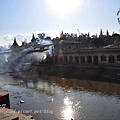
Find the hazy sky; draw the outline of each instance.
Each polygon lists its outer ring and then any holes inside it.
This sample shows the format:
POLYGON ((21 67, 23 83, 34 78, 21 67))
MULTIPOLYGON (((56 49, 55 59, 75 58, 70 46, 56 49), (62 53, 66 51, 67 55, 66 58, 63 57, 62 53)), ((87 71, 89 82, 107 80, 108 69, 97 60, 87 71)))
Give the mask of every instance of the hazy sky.
POLYGON ((60 35, 61 31, 65 33, 74 33, 78 34, 77 28, 78 30, 79 28, 80 33, 88 33, 89 31, 90 35, 92 35, 98 33, 102 27, 103 32, 106 33, 106 29, 108 29, 111 35, 113 32, 119 33, 120 27, 120 26, 117 21, 118 15, 117 17, 117 12, 120 7, 120 0, 0 0, 0 45, 8 44, 13 42, 14 35, 15 36, 16 36, 18 41, 25 40, 26 38, 29 42, 33 32, 34 34, 35 32, 36 38, 39 32, 43 32, 48 36, 56 37, 60 35))

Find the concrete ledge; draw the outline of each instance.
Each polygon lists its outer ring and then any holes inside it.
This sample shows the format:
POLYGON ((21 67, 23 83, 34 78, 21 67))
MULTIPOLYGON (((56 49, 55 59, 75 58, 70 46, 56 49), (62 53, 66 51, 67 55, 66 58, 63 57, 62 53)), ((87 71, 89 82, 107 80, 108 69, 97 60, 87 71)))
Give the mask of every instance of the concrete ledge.
POLYGON ((0 94, 0 107, 3 107, 10 108, 9 93, 10 92, 5 91, 1 91, 0 94))
POLYGON ((27 116, 16 111, 6 108, 0 108, 0 120, 36 120, 32 118, 34 117, 30 115, 28 116, 27 116))

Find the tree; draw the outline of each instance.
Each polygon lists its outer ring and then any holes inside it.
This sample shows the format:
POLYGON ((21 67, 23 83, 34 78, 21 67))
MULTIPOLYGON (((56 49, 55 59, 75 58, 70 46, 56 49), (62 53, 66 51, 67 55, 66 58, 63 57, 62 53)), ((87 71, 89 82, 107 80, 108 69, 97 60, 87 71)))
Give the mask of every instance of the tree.
POLYGON ((45 33, 40 33, 39 32, 38 37, 40 40, 45 38, 45 33))
POLYGON ((93 38, 91 41, 91 42, 94 46, 98 48, 102 46, 104 46, 104 40, 100 38, 93 38))

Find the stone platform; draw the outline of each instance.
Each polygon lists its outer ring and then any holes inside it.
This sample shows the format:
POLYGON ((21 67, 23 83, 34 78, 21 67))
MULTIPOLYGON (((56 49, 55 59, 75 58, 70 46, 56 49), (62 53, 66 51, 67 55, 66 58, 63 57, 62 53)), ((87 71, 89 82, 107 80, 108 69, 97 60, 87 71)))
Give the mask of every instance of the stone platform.
POLYGON ((0 108, 0 120, 36 120, 32 118, 34 117, 32 116, 27 116, 16 111, 6 108, 0 108))
POLYGON ((36 119, 33 119, 33 116, 27 116, 23 114, 21 114, 21 113, 10 109, 9 93, 10 92, 5 91, 0 91, 0 120, 32 120, 30 119, 34 120, 36 119))

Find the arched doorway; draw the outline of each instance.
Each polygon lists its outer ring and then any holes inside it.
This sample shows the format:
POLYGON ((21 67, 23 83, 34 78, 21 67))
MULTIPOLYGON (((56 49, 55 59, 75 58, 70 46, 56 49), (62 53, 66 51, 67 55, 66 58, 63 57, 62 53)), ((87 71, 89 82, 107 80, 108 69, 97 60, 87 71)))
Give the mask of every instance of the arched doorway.
POLYGON ((102 55, 101 57, 101 61, 106 61, 106 56, 102 55))
POLYGON ((98 64, 98 56, 93 56, 93 62, 94 64, 98 64))
POLYGON ((115 61, 115 57, 113 56, 108 56, 108 63, 114 63, 115 61))
POLYGON ((68 57, 66 56, 64 56, 64 63, 68 63, 68 57))
POLYGON ((117 61, 120 61, 120 55, 117 56, 117 61))
POLYGON ((75 63, 78 64, 79 64, 79 57, 77 56, 75 56, 75 63))
POLYGON ((85 63, 85 56, 81 56, 81 63, 85 63))
POLYGON ((73 62, 73 56, 69 56, 69 63, 72 64, 73 62))
POLYGON ((92 63, 92 59, 91 56, 87 56, 87 63, 92 63))

